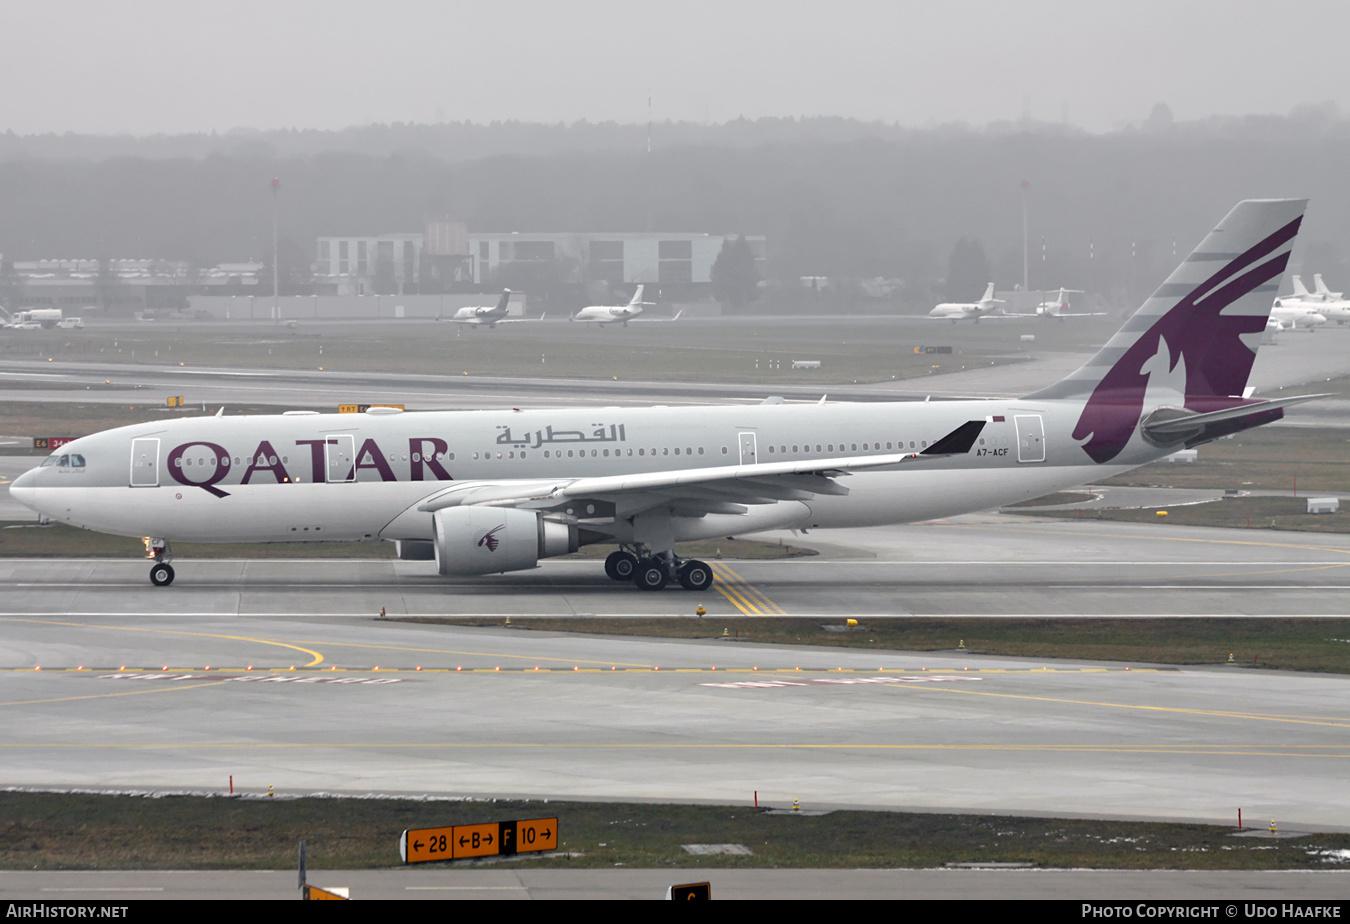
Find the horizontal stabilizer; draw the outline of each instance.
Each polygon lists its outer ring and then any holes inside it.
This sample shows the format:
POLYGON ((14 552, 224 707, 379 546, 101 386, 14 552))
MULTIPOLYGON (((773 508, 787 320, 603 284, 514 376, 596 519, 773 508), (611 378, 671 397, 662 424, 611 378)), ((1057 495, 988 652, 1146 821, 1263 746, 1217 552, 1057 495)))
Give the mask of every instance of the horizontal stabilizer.
POLYGON ((1175 416, 1168 415, 1163 419, 1152 419, 1162 411, 1181 409, 1160 409, 1151 413, 1143 423, 1145 435, 1161 437, 1185 434, 1217 422, 1242 419, 1273 410, 1333 396, 1328 394, 1318 394, 1256 402, 1222 410, 1204 413, 1179 413, 1175 416))

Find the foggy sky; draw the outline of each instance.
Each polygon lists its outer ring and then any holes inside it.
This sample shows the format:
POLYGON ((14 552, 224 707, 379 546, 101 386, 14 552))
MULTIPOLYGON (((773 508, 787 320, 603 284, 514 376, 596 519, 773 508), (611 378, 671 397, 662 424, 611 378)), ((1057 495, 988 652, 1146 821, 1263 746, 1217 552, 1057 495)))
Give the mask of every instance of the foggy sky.
POLYGON ((406 0, 171 0, 0 1, 7 39, 0 48, 0 131, 153 134, 228 130, 237 127, 334 129, 374 122, 647 121, 649 90, 653 119, 721 122, 743 117, 833 115, 919 126, 1018 119, 1027 105, 1036 120, 1067 121, 1097 133, 1144 119, 1155 103, 1166 101, 1179 121, 1215 115, 1282 114, 1302 105, 1330 103, 1350 111, 1350 75, 1340 46, 1350 22, 1350 5, 1336 0, 1117 2, 822 2, 695 0, 663 3, 515 0, 509 3, 406 0))

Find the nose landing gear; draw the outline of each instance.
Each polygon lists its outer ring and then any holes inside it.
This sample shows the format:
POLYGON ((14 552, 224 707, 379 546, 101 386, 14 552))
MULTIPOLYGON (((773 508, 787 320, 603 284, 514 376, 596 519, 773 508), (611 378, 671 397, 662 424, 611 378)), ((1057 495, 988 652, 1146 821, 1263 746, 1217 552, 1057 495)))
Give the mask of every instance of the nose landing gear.
POLYGON ((160 587, 171 585, 175 576, 174 570, 169 563, 173 557, 168 541, 160 539, 151 538, 146 540, 147 549, 154 561, 150 573, 150 579, 153 585, 160 587))

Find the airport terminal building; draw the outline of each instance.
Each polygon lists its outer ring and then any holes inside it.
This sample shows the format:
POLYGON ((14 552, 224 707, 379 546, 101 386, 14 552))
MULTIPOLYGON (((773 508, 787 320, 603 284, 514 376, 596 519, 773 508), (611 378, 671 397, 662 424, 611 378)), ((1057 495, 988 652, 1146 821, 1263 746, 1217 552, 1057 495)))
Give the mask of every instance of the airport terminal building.
MULTIPOLYGON (((463 223, 448 221, 429 222, 425 233, 319 237, 316 245, 315 283, 327 286, 326 294, 360 295, 383 291, 393 294, 411 291, 414 279, 425 292, 428 276, 443 284, 496 287, 546 275, 551 282, 569 284, 604 282, 613 285, 659 284, 682 296, 707 295, 712 268, 725 242, 740 236, 692 232, 469 232, 463 223)), ((746 235, 761 278, 766 276, 766 237, 746 235)))

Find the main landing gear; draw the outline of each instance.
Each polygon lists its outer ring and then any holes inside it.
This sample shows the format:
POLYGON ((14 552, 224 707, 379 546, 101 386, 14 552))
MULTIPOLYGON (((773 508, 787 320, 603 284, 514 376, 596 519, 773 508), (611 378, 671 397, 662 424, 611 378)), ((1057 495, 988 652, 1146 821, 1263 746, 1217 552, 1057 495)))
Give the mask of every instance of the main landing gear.
POLYGON ((154 538, 146 540, 147 549, 154 560, 150 573, 150 579, 153 585, 160 587, 171 585, 175 576, 174 570, 169 563, 173 558, 168 541, 154 538))
POLYGON ((686 590, 705 591, 712 585, 714 578, 712 570, 706 563, 698 560, 682 560, 667 552, 640 558, 631 552, 622 549, 609 555, 605 562, 605 571, 610 578, 617 581, 631 580, 639 589, 655 591, 663 588, 672 580, 677 580, 686 590))

